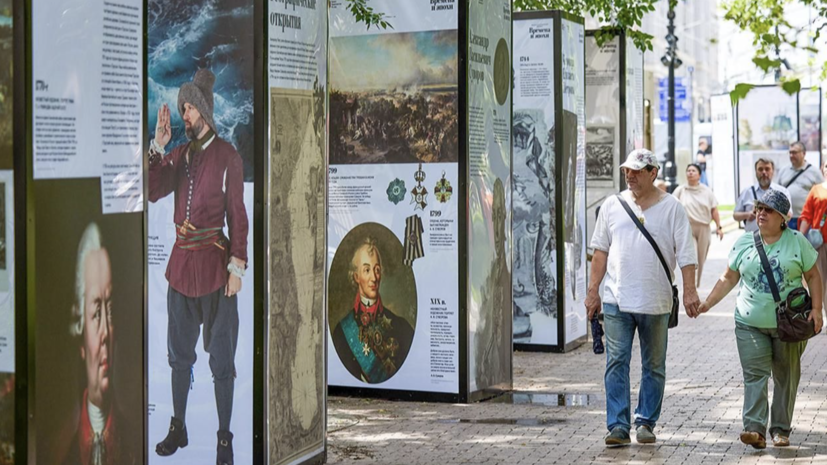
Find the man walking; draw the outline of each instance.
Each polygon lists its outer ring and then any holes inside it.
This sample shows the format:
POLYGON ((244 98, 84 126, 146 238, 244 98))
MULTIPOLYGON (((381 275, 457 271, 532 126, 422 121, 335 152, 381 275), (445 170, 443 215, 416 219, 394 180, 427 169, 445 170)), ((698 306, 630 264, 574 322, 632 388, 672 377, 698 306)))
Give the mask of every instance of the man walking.
POLYGON ((808 195, 812 187, 824 181, 824 179, 818 167, 814 167, 805 161, 806 149, 802 142, 795 142, 790 145, 789 154, 791 165, 781 169, 779 173, 778 182, 783 186, 788 189, 792 207, 792 217, 788 224, 791 229, 798 230, 798 221, 801 214, 808 195))
POLYGON ((170 111, 167 105, 159 109, 155 137, 151 144, 149 156, 149 200, 155 202, 173 192, 175 196, 174 220, 177 238, 171 253, 166 276, 168 280, 168 356, 172 374, 173 415, 167 437, 155 447, 158 455, 167 456, 188 445, 186 422, 187 397, 191 386, 191 371, 196 359, 195 347, 203 324, 203 348, 209 353, 219 425, 216 464, 233 465, 232 435, 230 428, 233 403, 234 381, 236 375, 234 361, 238 337, 238 320, 237 297, 246 266, 248 221, 243 200, 243 161, 233 146, 217 136, 213 115, 214 102, 213 87, 215 77, 209 70, 201 69, 196 72, 193 82, 181 85, 178 97, 178 110, 184 121, 188 142, 177 147, 165 155, 164 148, 171 139, 170 111), (225 218, 229 237, 224 235, 225 218))
POLYGON ((746 188, 740 194, 732 217, 739 222, 743 221, 746 232, 752 232, 758 229, 754 207, 755 200, 759 199, 770 189, 781 191, 786 195, 792 204, 790 193, 785 187, 773 182, 774 174, 774 165, 773 161, 769 159, 759 158, 755 164, 755 171, 757 180, 757 184, 746 188))
MULTIPOLYGON (((660 416, 666 377, 667 332, 672 302, 672 282, 668 281, 662 265, 654 249, 626 211, 618 196, 610 196, 601 207, 591 244, 594 249, 590 281, 585 303, 589 319, 601 311, 600 284, 604 283, 604 301, 602 308, 604 316, 607 356, 607 364, 604 378, 607 398, 607 427, 609 432, 605 439, 606 446, 622 446, 630 443, 630 363, 635 330, 639 336, 641 348, 642 378, 638 403, 634 416, 637 443, 652 443, 656 441, 654 430, 660 416)), ((690 223, 683 207, 674 197, 659 190, 653 185, 659 170, 658 160, 649 150, 639 149, 631 152, 621 169, 629 189, 619 194, 655 241, 670 269, 674 270, 677 261, 683 277, 683 299, 686 312, 690 317, 697 317, 699 302, 695 285, 695 271, 697 260, 690 223)))

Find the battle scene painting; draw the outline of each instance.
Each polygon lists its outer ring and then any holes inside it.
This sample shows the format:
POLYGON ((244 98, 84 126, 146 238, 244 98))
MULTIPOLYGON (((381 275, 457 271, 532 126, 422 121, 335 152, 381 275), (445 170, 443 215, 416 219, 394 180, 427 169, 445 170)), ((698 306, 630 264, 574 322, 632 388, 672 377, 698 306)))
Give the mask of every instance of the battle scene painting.
POLYGON ((458 91, 457 30, 451 30, 332 38, 330 42, 331 89, 330 100, 330 164, 458 162, 458 91))

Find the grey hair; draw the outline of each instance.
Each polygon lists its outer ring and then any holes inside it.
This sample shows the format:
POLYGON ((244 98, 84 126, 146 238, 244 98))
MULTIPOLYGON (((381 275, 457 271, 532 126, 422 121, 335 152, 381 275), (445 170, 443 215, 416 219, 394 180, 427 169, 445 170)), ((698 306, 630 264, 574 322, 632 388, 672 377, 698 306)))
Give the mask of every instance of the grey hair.
POLYGON ((795 147, 797 147, 798 151, 805 152, 806 154, 806 147, 804 143, 800 141, 796 141, 789 145, 791 149, 795 147))
POLYGON ((82 336, 84 331, 84 310, 85 288, 85 261, 90 252, 102 249, 102 238, 100 230, 97 224, 92 221, 86 228, 81 238, 78 248, 77 258, 75 272, 75 300, 71 310, 71 321, 69 329, 70 335, 77 337, 82 336))
POLYGON ((349 270, 351 279, 351 285, 358 286, 355 280, 355 274, 358 270, 359 265, 355 261, 357 252, 361 249, 366 247, 369 255, 376 255, 380 266, 382 262, 381 256, 376 239, 368 235, 354 250, 353 257, 352 257, 349 270))

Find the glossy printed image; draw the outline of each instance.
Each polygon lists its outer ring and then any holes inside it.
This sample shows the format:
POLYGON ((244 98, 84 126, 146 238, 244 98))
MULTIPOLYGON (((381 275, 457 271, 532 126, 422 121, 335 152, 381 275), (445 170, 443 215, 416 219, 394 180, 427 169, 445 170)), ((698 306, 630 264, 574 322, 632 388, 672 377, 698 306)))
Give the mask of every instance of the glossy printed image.
POLYGON ((253 47, 253 34, 240 32, 249 29, 253 14, 253 4, 248 0, 221 0, 169 2, 150 0, 148 4, 148 44, 147 48, 148 110, 148 126, 152 134, 157 122, 157 109, 166 103, 172 105, 172 139, 168 146, 175 147, 187 141, 183 120, 174 107, 181 85, 192 80, 195 70, 203 68, 211 70, 215 74, 214 95, 214 117, 218 136, 234 146, 244 161, 244 182, 251 182, 253 175, 253 64, 251 51, 253 47), (239 59, 249 54, 250 59, 239 59))
POLYGON ((377 223, 364 223, 355 227, 343 238, 330 265, 328 300, 330 330, 335 350, 345 368, 358 380, 371 384, 383 383, 397 374, 405 362, 413 340, 417 311, 417 295, 415 278, 412 268, 404 263, 402 243, 389 229, 377 223))
POLYGON ((330 151, 330 164, 447 162, 456 162, 458 154, 457 30, 331 38, 330 151))
POLYGON ((513 123, 514 144, 513 203, 513 291, 514 313, 513 330, 515 343, 530 343, 540 341, 554 343, 557 333, 557 285, 555 260, 557 251, 555 217, 554 186, 554 127, 547 128, 543 110, 519 110, 514 112, 513 123))

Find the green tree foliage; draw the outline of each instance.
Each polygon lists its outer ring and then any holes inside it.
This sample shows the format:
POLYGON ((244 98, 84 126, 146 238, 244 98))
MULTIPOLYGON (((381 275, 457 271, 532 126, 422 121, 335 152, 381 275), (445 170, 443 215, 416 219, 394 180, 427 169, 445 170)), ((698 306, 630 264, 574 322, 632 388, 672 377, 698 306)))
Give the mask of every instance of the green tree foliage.
POLYGON ((386 21, 384 13, 378 13, 373 10, 373 8, 367 5, 367 0, 347 0, 347 8, 353 15, 357 22, 364 22, 368 30, 372 26, 383 29, 392 28, 391 24, 386 21))
MULTIPOLYGON (((652 36, 641 31, 642 20, 645 15, 655 10, 655 3, 659 0, 513 0, 513 6, 516 11, 541 10, 547 10, 556 9, 580 16, 589 15, 597 19, 602 25, 601 29, 595 34, 598 44, 601 44, 617 35, 621 30, 625 30, 628 37, 632 39, 636 47, 643 51, 652 50, 652 36)), ((674 6, 678 0, 670 0, 670 3, 674 6)))
MULTIPOLYGON (((513 0, 514 11, 543 10, 559 9, 579 16, 590 15, 599 20, 602 26, 595 36, 599 45, 618 35, 624 29, 639 50, 652 50, 652 35, 644 33, 640 29, 644 15, 655 10, 655 3, 659 0, 513 0)), ((347 8, 354 16, 357 22, 364 22, 369 30, 372 25, 384 29, 393 27, 385 18, 384 13, 376 13, 368 4, 368 0, 347 0, 347 8)), ((670 0, 674 7, 678 0, 670 0)))
MULTIPOLYGON (((818 53, 816 46, 824 42, 823 30, 827 25, 827 0, 727 0, 723 4, 726 19, 736 24, 739 28, 752 34, 755 47, 753 63, 767 73, 780 72, 784 55, 801 51, 818 53), (815 14, 810 24, 802 27, 792 25, 788 20, 788 12, 791 7, 811 7, 815 14)), ((799 91, 801 87, 800 79, 793 74, 782 79, 782 88, 791 95, 799 91)), ((744 97, 749 89, 736 87, 730 94, 733 103, 744 97)), ((822 79, 827 78, 827 62, 822 63, 822 79)))

